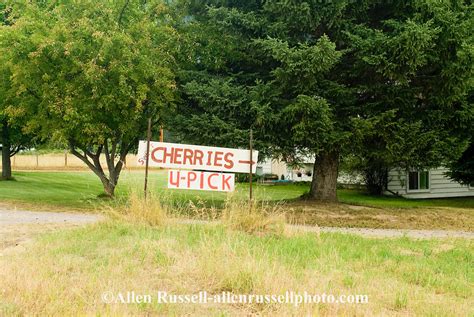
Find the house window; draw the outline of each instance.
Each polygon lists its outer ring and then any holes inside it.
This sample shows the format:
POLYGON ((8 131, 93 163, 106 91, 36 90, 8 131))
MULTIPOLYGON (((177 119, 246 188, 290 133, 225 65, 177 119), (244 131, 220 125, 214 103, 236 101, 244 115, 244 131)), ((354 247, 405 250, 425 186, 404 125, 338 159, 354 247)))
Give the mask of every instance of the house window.
POLYGON ((409 180, 408 185, 409 185, 408 189, 411 190, 429 190, 429 172, 427 171, 419 171, 421 172, 415 171, 411 171, 408 175, 409 180))

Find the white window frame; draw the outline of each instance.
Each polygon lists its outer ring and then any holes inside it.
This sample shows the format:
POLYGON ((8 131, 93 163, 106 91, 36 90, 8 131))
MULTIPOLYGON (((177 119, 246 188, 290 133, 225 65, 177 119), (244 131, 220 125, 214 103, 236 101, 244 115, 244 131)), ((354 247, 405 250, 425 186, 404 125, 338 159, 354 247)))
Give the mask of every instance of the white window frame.
POLYGON ((431 192, 431 171, 429 170, 420 170, 422 171, 416 170, 411 170, 413 171, 408 171, 406 174, 406 187, 407 193, 422 193, 431 192), (410 181, 409 176, 410 172, 417 172, 418 174, 418 187, 420 183, 420 172, 426 172, 424 171, 428 172, 428 188, 426 189, 410 189, 409 184, 410 181))

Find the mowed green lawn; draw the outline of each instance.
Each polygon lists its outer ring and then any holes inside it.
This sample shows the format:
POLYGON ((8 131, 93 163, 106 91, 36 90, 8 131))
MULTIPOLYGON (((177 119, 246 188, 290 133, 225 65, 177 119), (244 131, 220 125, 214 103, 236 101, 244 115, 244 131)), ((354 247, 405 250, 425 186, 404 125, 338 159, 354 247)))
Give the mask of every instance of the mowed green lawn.
MULTIPOLYGON (((98 197, 103 191, 100 180, 91 172, 81 171, 61 172, 26 171, 14 173, 15 181, 0 181, 0 200, 5 202, 55 206, 82 209, 90 209, 105 202, 103 198, 98 197)), ((183 202, 192 201, 198 203, 204 203, 208 206, 220 206, 226 199, 230 195, 245 198, 248 194, 248 184, 237 184, 236 192, 229 194, 218 192, 187 190, 167 190, 167 172, 162 170, 152 170, 149 175, 148 187, 150 191, 161 196, 171 197, 173 201, 183 202)), ((307 186, 296 185, 280 186, 263 186, 255 185, 254 193, 257 199, 274 200, 284 200, 297 198, 307 190, 307 186)), ((121 175, 116 192, 117 200, 124 199, 131 190, 142 191, 144 184, 144 171, 124 171, 121 175)))
MULTIPOLYGON (((50 206, 59 208, 80 209, 92 209, 97 206, 104 203, 104 199, 98 197, 103 191, 99 179, 92 172, 84 171, 53 172, 49 171, 23 171, 14 173, 15 181, 0 181, 0 201, 8 203, 25 204, 31 204, 37 206, 50 206)), ((344 190, 338 190, 339 199, 342 203, 372 207, 393 208, 440 207, 474 208, 474 198, 427 199, 423 200, 411 200, 398 197, 382 197, 370 196, 359 190, 344 190)), ((237 192, 230 194, 204 191, 186 190, 167 190, 166 185, 167 173, 162 170, 151 170, 149 177, 149 187, 152 192, 172 198, 173 201, 184 202, 192 201, 210 206, 220 206, 225 201, 227 196, 231 195, 244 198, 248 197, 248 184, 237 184, 237 192)), ((254 192, 257 199, 275 201, 296 199, 309 190, 308 184, 264 185, 256 184, 254 192)), ((144 171, 123 171, 116 192, 117 199, 125 198, 131 190, 143 190, 144 171)))

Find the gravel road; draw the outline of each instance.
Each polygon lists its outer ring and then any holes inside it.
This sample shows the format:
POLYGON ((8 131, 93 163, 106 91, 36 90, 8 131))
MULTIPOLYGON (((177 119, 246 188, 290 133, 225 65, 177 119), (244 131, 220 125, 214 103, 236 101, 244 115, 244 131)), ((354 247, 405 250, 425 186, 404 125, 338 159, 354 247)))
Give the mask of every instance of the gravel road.
POLYGON ((103 218, 99 215, 89 214, 74 213, 62 212, 39 212, 35 211, 11 210, 0 210, 0 226, 8 225, 23 224, 31 224, 54 223, 59 223, 82 224, 93 223, 98 221, 103 218))
POLYGON ((63 212, 43 212, 20 210, 10 210, 0 206, 0 256, 8 256, 8 254, 26 250, 26 245, 31 242, 34 236, 45 232, 74 227, 99 221, 103 218, 99 215, 75 213, 63 212))
MULTIPOLYGON (((100 221, 104 218, 99 215, 78 213, 58 212, 44 212, 20 210, 12 210, 0 209, 0 244, 3 238, 19 228, 35 228, 35 231, 40 231, 44 228, 56 228, 64 226, 74 226, 93 223, 100 221)), ((336 232, 360 235, 371 237, 394 238, 404 236, 417 239, 444 238, 461 238, 474 239, 474 232, 460 231, 434 230, 415 230, 393 229, 350 228, 322 227, 296 225, 290 225, 291 229, 310 232, 336 232)), ((185 220, 180 223, 197 224, 203 224, 207 223, 206 221, 192 220, 185 220)))
MULTIPOLYGON (((446 238, 457 238, 474 239, 474 232, 441 230, 422 230, 400 229, 383 229, 361 228, 330 227, 323 227, 303 225, 287 225, 292 229, 297 231, 314 232, 335 232, 359 235, 367 237, 388 238, 407 237, 417 239, 446 238)), ((189 219, 181 221, 181 223, 188 224, 205 224, 209 221, 189 219)))
MULTIPOLYGON (((404 237, 404 236, 417 239, 444 238, 459 238, 474 239, 474 232, 460 231, 436 230, 419 230, 397 229, 383 229, 361 228, 355 228, 319 227, 320 232, 335 232, 353 234, 371 237, 388 238, 404 237)), ((318 229, 310 226, 291 226, 295 228, 306 231, 314 231, 318 229)))

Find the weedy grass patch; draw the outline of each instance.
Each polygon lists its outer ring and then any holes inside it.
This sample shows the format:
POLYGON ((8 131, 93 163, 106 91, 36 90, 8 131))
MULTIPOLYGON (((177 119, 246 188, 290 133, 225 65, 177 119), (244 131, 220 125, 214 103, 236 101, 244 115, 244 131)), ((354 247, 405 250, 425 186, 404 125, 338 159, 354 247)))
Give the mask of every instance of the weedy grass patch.
POLYGON ((260 235, 232 229, 222 224, 207 225, 197 224, 187 225, 168 222, 155 226, 143 223, 132 223, 120 219, 72 230, 64 230, 42 235, 27 251, 0 258, 0 315, 66 315, 89 314, 120 315, 126 314, 143 315, 151 314, 194 315, 245 315, 252 314, 275 315, 393 315, 472 316, 474 248, 472 241, 459 239, 431 240, 412 240, 407 238, 387 239, 369 239, 351 235, 299 233, 290 236, 269 234, 260 235), (103 292, 122 293, 133 291, 138 294, 150 294, 155 298, 158 290, 176 294, 192 294, 204 290, 212 294, 227 291, 237 294, 282 294, 287 291, 321 294, 366 294, 369 298, 369 304, 316 304, 295 306, 288 304, 158 304, 154 302, 147 304, 104 303, 101 298, 103 292))
POLYGON ((286 217, 284 209, 280 204, 272 204, 267 201, 252 202, 245 200, 234 199, 230 196, 226 201, 226 202, 222 211, 220 219, 224 226, 231 229, 256 234, 264 234, 285 235, 286 217))
POLYGON ((148 193, 147 197, 145 197, 144 193, 132 189, 128 196, 112 205, 108 204, 103 206, 101 210, 112 219, 131 223, 142 224, 153 226, 159 226, 163 225, 169 220, 170 214, 170 207, 164 204, 163 203, 164 198, 154 193, 148 193))

